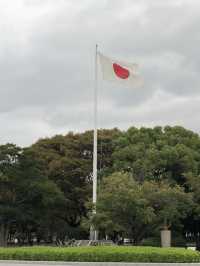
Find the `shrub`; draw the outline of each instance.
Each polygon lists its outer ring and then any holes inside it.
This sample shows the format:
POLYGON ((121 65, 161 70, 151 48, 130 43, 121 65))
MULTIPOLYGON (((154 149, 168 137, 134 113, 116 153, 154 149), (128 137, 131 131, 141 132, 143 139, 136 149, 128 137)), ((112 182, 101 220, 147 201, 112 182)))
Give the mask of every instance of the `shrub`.
POLYGON ((161 240, 160 242, 160 237, 149 237, 151 238, 146 238, 142 240, 141 245, 144 246, 159 247, 160 247, 161 243, 160 244, 161 240))
POLYGON ((100 262, 165 262, 200 262, 200 254, 196 251, 188 250, 181 248, 166 248, 144 247, 118 247, 98 246, 96 247, 69 247, 65 248, 53 247, 34 247, 12 248, 0 248, 0 260, 16 260, 57 261, 65 261, 100 262))
POLYGON ((179 235, 175 236, 177 235, 173 236, 172 234, 172 246, 175 247, 186 247, 186 241, 183 236, 179 235))

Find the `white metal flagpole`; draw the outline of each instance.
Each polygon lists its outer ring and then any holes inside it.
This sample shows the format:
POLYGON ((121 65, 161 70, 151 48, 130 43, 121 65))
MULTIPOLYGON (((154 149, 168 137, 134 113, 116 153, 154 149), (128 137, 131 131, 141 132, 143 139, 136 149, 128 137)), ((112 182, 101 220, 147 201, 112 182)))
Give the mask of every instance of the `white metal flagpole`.
MULTIPOLYGON (((98 96, 98 61, 97 56, 98 46, 96 43, 95 56, 95 71, 94 90, 94 127, 93 146, 93 204, 94 206, 93 213, 96 214, 96 210, 97 194, 97 110, 98 104, 97 100, 98 96)), ((98 236, 97 237, 97 232, 96 230, 92 233, 94 233, 94 237, 93 235, 94 240, 97 240, 98 236)))

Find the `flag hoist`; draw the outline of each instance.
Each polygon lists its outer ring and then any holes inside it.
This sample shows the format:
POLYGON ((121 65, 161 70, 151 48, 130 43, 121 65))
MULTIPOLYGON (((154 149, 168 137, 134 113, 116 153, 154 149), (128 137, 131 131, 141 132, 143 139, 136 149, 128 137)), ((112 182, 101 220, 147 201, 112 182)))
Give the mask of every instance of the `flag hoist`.
MULTIPOLYGON (((94 125, 93 148, 93 207, 93 215, 97 214, 96 213, 97 193, 97 121, 98 115, 97 117, 98 111, 98 58, 101 68, 102 76, 103 80, 109 81, 113 81, 117 83, 121 86, 134 88, 135 87, 139 87, 143 85, 143 81, 139 75, 138 70, 138 65, 133 63, 124 62, 116 60, 109 58, 98 52, 98 45, 96 45, 95 52, 95 69, 94 92, 94 125)), ((98 233, 93 227, 91 230, 91 234, 90 238, 93 240, 98 240, 98 233)))

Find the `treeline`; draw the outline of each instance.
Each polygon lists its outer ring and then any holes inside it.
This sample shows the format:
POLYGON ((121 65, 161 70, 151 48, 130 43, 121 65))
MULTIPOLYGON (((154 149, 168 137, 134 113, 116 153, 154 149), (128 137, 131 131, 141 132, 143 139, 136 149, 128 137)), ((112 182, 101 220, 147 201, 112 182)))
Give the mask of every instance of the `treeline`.
POLYGON ((98 130, 98 196, 97 213, 96 217, 91 217, 92 175, 93 137, 92 131, 78 134, 70 133, 64 136, 59 135, 51 138, 42 139, 31 146, 26 148, 20 148, 13 144, 0 145, 0 245, 5 246, 17 238, 18 244, 47 243, 63 242, 69 239, 88 239, 90 224, 93 223, 99 230, 100 238, 108 237, 116 241, 122 238, 131 238, 135 244, 157 244, 160 229, 171 229, 177 244, 183 244, 186 238, 199 243, 200 231, 200 136, 181 127, 168 127, 143 128, 139 129, 132 127, 126 131, 121 131, 117 129, 107 130, 98 130))

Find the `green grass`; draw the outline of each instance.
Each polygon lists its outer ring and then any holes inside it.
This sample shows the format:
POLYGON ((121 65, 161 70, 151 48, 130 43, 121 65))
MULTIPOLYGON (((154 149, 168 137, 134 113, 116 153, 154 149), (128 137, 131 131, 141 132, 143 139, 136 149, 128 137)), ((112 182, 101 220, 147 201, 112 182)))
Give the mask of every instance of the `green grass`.
POLYGON ((200 262, 200 253, 196 251, 188 250, 181 248, 167 248, 145 247, 135 247, 101 246, 99 247, 68 247, 64 248, 56 247, 30 247, 8 248, 0 248, 0 260, 20 260, 53 261, 69 261, 92 262, 157 262, 200 262))

